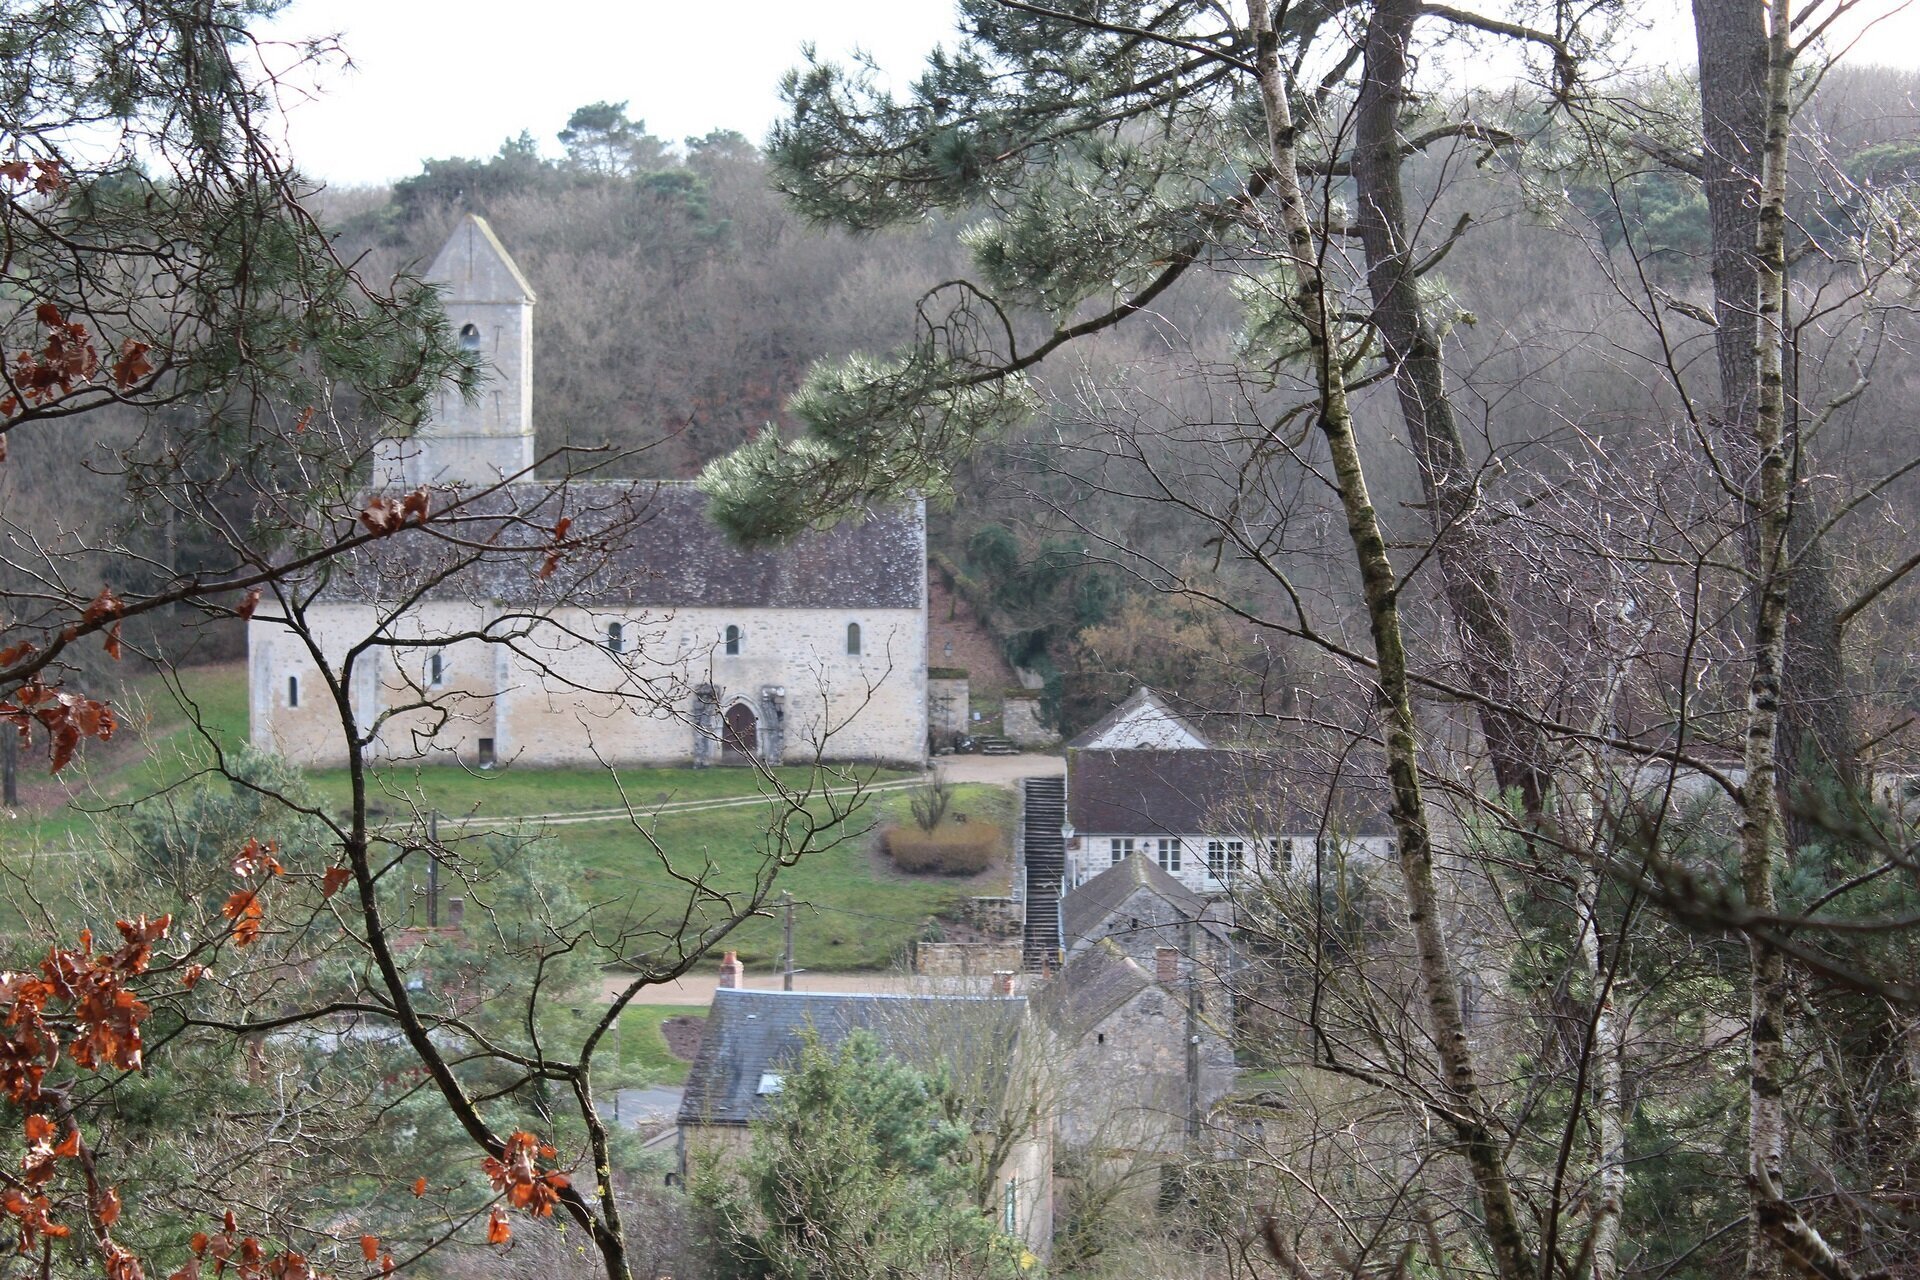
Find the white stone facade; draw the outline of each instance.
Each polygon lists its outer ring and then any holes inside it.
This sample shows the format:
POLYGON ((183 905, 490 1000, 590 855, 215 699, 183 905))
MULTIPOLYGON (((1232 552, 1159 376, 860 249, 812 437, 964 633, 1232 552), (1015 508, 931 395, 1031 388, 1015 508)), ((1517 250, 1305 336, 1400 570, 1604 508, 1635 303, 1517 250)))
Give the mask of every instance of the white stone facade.
MULTIPOLYGON (((1215 832, 1177 835, 1111 832, 1092 834, 1076 833, 1069 843, 1065 887, 1072 889, 1124 860, 1128 854, 1139 853, 1197 893, 1214 894, 1227 893, 1237 881, 1249 876, 1311 874, 1316 864, 1316 845, 1323 837, 1305 835, 1275 836, 1215 832)), ((1397 846, 1392 837, 1361 836, 1341 838, 1327 837, 1329 855, 1355 863, 1392 858, 1397 846)))
MULTIPOLYGON (((356 721, 365 727, 380 719, 371 754, 387 761, 570 765, 726 763, 720 728, 729 709, 744 704, 754 716, 755 753, 770 763, 801 763, 819 757, 918 765, 926 755, 925 610, 733 609, 693 608, 666 610, 564 608, 513 645, 470 639, 435 648, 382 647, 357 660, 349 694, 356 721), (861 654, 847 654, 848 624, 861 627, 861 654), (727 628, 735 628, 737 653, 727 653, 727 628), (608 643, 613 626, 619 626, 619 654, 608 643)), ((257 619, 249 625, 253 742, 305 766, 343 765, 347 748, 332 694, 309 650, 274 620, 257 619)), ((311 608, 308 624, 332 672, 376 627, 375 606, 343 603, 311 608)), ((388 629, 398 638, 427 640, 479 630, 492 611, 477 605, 428 602, 388 629)))

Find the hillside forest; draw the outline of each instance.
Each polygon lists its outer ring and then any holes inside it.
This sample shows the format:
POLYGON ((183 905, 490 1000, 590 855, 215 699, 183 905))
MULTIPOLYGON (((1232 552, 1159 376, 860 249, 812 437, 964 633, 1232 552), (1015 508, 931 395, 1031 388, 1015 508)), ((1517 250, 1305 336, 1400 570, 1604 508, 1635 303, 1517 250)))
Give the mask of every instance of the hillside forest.
MULTIPOLYGON (((1335 1280, 1862 1280, 1920 1275, 1920 838, 1920 448, 1920 72, 1876 66, 1868 0, 1693 0, 1687 49, 1648 67, 1633 5, 1415 0, 957 0, 953 38, 896 88, 863 63, 799 49, 769 136, 654 137, 640 95, 533 120, 490 155, 433 157, 391 188, 327 187, 277 147, 275 87, 246 52, 278 0, 0 0, 0 735, 9 803, 0 832, 0 1280, 533 1276, 727 1280, 1335 1280), (600 478, 687 480, 734 544, 776 546, 925 498, 934 581, 1069 739, 1144 684, 1257 777, 1206 819, 1260 843, 1202 837, 1214 894, 1183 921, 1222 939, 1211 974, 1193 944, 1117 964, 1153 991, 1190 1091, 1207 1030, 1233 1086, 1209 1115, 1184 1102, 1171 1152, 1114 1121, 1078 1148, 1049 1148, 1050 1255, 1026 1248, 995 1156, 1147 1069, 1017 1016, 1020 1040, 917 1026, 922 1062, 853 1033, 757 1080, 761 1118, 705 1163, 630 1124, 633 1095, 684 1080, 692 1015, 652 1002, 728 958, 860 972, 1028 907, 1013 791, 939 783, 927 760, 846 760, 824 739, 768 762, 699 683, 590 610, 650 512, 645 489, 600 478), (532 383, 540 482, 373 488, 381 448, 420 429, 438 395, 484 396, 490 375, 421 273, 466 214, 482 214, 536 289, 532 383), (737 768, 615 768, 580 712, 581 767, 540 770, 434 749, 500 692, 508 654, 545 683, 675 727, 737 768), (886 860, 877 825, 919 842, 970 824, 979 858, 944 883, 886 860), (332 761, 304 770, 248 739, 260 700, 321 724, 332 761), (306 666, 249 687, 247 629, 269 625, 306 666), (324 634, 355 573, 385 592, 363 636, 324 634), (502 659, 481 694, 443 676, 459 644, 502 659)), ((1035 999, 1076 1013, 1061 948, 1018 951, 1035 999)), ((1113 839, 1110 865, 1170 877, 1181 856, 1113 839)))

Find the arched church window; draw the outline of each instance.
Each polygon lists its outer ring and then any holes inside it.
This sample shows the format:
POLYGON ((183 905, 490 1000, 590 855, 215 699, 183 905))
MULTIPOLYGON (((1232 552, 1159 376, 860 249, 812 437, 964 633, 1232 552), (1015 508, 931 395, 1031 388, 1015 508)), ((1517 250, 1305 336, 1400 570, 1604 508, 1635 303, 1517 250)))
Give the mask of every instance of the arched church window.
POLYGON ((465 323, 459 331, 459 340, 461 348, 466 351, 476 352, 480 349, 481 337, 478 327, 472 323, 465 323))
POLYGON ((298 676, 289 676, 287 686, 287 705, 291 708, 298 708, 300 699, 300 684, 298 676))
POLYGON ((620 654, 624 652, 625 645, 624 628, 622 623, 616 621, 608 624, 606 630, 606 646, 609 652, 615 654, 620 654))
POLYGON ((849 622, 846 628, 846 651, 848 655, 859 656, 862 652, 862 638, 860 625, 856 622, 849 622))
POLYGON ((737 656, 742 652, 743 631, 736 625, 730 624, 725 628, 724 637, 724 653, 730 656, 737 656))
POLYGON ((443 685, 445 672, 443 655, 436 652, 430 656, 428 666, 428 678, 430 687, 439 687, 443 685))

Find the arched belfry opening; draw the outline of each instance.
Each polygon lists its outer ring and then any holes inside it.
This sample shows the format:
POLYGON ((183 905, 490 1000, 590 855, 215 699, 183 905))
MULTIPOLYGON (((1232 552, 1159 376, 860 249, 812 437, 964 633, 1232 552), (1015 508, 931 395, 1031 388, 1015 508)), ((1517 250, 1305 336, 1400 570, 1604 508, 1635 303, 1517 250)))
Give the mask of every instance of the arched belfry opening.
POLYGON ((478 352, 481 345, 481 336, 479 328, 474 324, 470 322, 461 326, 458 336, 461 349, 468 352, 478 352))

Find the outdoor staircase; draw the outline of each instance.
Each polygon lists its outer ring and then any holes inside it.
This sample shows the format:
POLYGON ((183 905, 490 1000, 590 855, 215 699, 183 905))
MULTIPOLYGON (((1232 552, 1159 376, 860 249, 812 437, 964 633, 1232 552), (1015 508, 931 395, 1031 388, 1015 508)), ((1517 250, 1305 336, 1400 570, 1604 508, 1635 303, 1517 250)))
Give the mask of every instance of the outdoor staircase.
POLYGON ((1022 779, 1022 857, 1025 877, 1024 966, 1028 972, 1043 972, 1059 963, 1061 945, 1060 895, 1064 874, 1064 841, 1065 801, 1063 777, 1022 779))
POLYGON ((1012 741, 1004 737, 994 736, 984 736, 977 739, 981 755, 1007 756, 1018 754, 1019 750, 1012 741))

